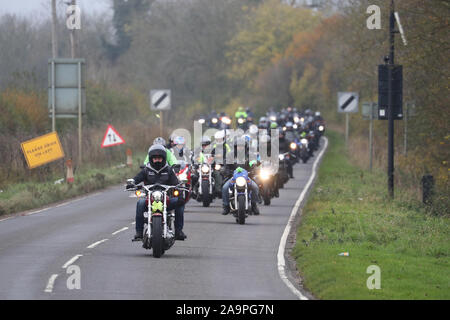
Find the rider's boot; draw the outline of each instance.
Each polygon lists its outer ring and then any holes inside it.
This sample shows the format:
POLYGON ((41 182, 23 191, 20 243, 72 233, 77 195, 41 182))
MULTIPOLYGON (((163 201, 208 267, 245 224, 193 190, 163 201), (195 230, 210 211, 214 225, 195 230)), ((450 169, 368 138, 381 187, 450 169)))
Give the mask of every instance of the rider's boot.
POLYGON ((187 237, 181 229, 180 231, 176 231, 175 235, 175 239, 177 240, 184 241, 187 237))
POLYGON ((228 215, 230 212, 230 206, 223 205, 223 210, 222 215, 228 215))
POLYGON ((252 202, 251 208, 252 210, 254 215, 258 215, 260 214, 259 209, 256 203, 257 202, 253 203, 252 202))

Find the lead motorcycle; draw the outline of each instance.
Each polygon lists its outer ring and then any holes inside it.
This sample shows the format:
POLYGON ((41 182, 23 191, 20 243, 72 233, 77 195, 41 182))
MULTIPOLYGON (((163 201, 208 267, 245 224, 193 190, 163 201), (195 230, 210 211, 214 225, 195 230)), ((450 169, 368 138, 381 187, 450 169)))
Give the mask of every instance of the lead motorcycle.
POLYGON ((175 242, 175 227, 174 225, 175 217, 174 211, 168 212, 167 209, 169 203, 170 195, 177 197, 179 196, 181 191, 188 191, 180 184, 176 186, 171 186, 159 184, 154 184, 152 185, 139 185, 134 188, 125 191, 133 191, 138 199, 142 197, 145 197, 148 209, 148 211, 144 213, 144 230, 142 240, 132 240, 135 241, 142 241, 144 249, 152 249, 152 253, 154 257, 159 258, 165 253, 165 251, 171 248, 175 242))

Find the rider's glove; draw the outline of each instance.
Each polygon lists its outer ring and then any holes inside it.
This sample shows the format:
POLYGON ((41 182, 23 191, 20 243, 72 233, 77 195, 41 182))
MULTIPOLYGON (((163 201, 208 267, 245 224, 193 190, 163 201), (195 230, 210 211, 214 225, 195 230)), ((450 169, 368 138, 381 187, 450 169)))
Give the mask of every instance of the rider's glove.
POLYGON ((128 179, 127 182, 126 189, 131 189, 136 187, 135 184, 135 180, 133 179, 128 179))

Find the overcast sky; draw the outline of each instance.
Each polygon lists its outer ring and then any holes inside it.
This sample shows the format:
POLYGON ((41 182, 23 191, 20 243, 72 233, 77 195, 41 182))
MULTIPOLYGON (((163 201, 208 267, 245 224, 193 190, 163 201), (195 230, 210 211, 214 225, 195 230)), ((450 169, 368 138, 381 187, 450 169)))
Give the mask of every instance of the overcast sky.
MULTIPOLYGON (((34 16, 38 19, 43 16, 48 17, 51 0, 0 0, 0 16, 7 13, 28 17, 34 16)), ((105 13, 111 13, 110 9, 112 0, 77 0, 77 4, 81 7, 81 12, 94 13, 98 14, 105 13)), ((62 2, 69 2, 69 0, 64 1, 62 0, 57 0, 58 8, 58 12, 64 12, 64 7, 66 7, 62 2)))

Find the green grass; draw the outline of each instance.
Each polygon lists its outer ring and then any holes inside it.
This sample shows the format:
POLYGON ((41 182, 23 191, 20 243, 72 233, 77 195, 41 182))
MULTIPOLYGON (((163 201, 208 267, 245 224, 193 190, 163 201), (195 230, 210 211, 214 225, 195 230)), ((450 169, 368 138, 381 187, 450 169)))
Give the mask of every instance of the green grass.
POLYGON ((330 145, 321 165, 315 187, 303 212, 302 222, 297 232, 297 241, 293 254, 304 281, 305 288, 321 299, 450 299, 450 232, 448 216, 439 217, 428 214, 421 203, 401 195, 402 191, 397 189, 397 199, 393 201, 388 200, 386 176, 383 172, 375 172, 371 173, 351 164, 345 152, 342 137, 331 131, 328 135, 330 145), (365 272, 370 265, 377 265, 381 270, 381 289, 369 290, 365 284, 370 275, 365 272), (348 257, 338 256, 340 252, 350 252, 348 257))
POLYGON ((56 202, 76 197, 120 183, 125 183, 127 178, 133 178, 139 171, 138 160, 142 162, 145 155, 141 154, 133 158, 133 168, 126 167, 122 168, 111 167, 107 168, 97 168, 90 165, 84 165, 80 171, 74 173, 74 183, 71 184, 64 182, 60 184, 54 184, 54 180, 58 180, 58 178, 53 177, 46 182, 32 182, 13 184, 6 187, 0 194, 0 215, 10 214, 27 210, 39 208, 56 202))

